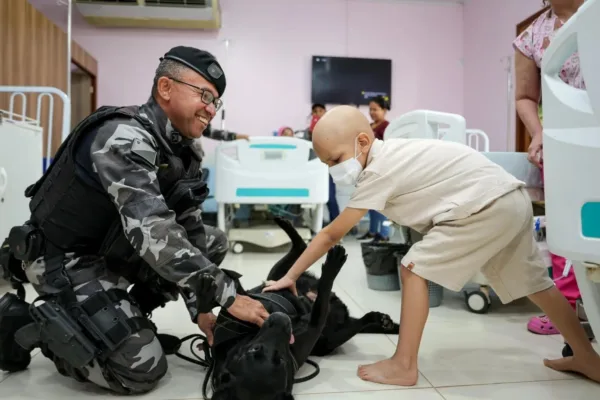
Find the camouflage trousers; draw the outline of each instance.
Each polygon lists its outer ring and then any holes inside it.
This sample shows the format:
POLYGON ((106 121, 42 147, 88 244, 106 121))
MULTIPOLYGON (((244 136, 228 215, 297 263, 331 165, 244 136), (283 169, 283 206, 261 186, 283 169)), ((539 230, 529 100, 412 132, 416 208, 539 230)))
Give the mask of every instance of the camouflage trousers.
MULTIPOLYGON (((136 394, 148 392, 155 388, 160 380, 167 372, 167 361, 162 348, 153 330, 145 328, 133 334, 101 363, 97 359, 85 367, 76 369, 71 366, 58 354, 53 354, 42 344, 42 353, 53 362, 61 374, 83 382, 90 382, 120 394, 136 394)), ((78 304, 100 291, 125 291, 121 295, 122 300, 114 305, 116 309, 122 311, 126 318, 143 317, 142 313, 126 292, 130 283, 122 277, 110 271, 106 266, 103 259, 95 257, 81 257, 75 258, 71 255, 67 255, 66 265, 67 275, 73 284, 72 289, 78 304)), ((32 285, 40 295, 53 294, 58 292, 56 288, 44 281, 45 263, 43 259, 38 259, 27 268, 27 276, 32 285)))
MULTIPOLYGON (((62 374, 83 382, 90 382, 120 394, 138 394, 152 391, 167 372, 168 366, 164 352, 153 330, 149 329, 142 329, 131 336, 101 364, 97 360, 84 368, 76 369, 67 364, 59 355, 53 354, 43 345, 41 350, 45 356, 53 361, 58 371, 62 374)), ((97 292, 114 290, 122 291, 119 302, 114 305, 117 310, 121 310, 127 318, 145 316, 126 290, 134 283, 113 271, 126 271, 130 265, 111 265, 109 269, 104 259, 96 256, 88 256, 76 257, 72 254, 66 254, 64 262, 65 270, 72 285, 76 302, 81 303, 97 292)), ((205 226, 205 238, 190 237, 193 242, 205 239, 207 258, 216 265, 220 265, 228 252, 228 242, 225 234, 217 228, 205 226)), ((29 265, 26 270, 27 278, 39 295, 55 295, 60 291, 45 279, 46 265, 44 258, 40 258, 29 265)))

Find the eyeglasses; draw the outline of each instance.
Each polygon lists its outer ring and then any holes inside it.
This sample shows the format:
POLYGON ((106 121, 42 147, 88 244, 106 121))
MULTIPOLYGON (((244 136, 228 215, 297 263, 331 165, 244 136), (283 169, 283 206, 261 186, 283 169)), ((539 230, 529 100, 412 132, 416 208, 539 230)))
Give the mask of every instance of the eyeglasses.
POLYGON ((212 103, 215 107, 215 111, 218 111, 222 106, 224 102, 220 99, 215 97, 212 92, 207 89, 198 87, 189 83, 179 80, 175 78, 170 77, 168 78, 176 82, 190 87, 201 96, 201 100, 204 104, 208 105, 212 103))

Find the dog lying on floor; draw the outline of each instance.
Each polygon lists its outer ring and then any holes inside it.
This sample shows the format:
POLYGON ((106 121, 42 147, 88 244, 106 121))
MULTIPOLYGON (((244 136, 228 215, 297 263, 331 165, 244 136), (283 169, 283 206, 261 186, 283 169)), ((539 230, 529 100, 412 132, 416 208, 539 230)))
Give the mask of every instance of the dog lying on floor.
MULTIPOLYGON (((317 356, 327 355, 359 333, 397 334, 399 327, 388 315, 372 311, 359 319, 350 317, 347 307, 332 291, 333 282, 347 259, 343 246, 335 246, 328 253, 319 279, 309 273, 303 274, 297 281, 298 298, 288 290, 262 293, 264 284, 245 292, 238 280, 241 275, 225 270, 236 282, 238 293, 247 295, 262 302, 270 315, 261 328, 236 319, 224 310, 219 313, 212 350, 213 363, 205 377, 203 393, 207 399, 207 386, 212 386, 213 400, 291 400, 295 374, 310 355, 317 356)), ((290 223, 277 217, 275 222, 291 237, 292 249, 275 264, 268 275, 267 280, 277 280, 285 275, 306 248, 305 243, 290 223)), ((200 282, 207 297, 198 299, 199 310, 209 311, 212 307, 211 300, 215 288, 213 279, 207 276, 200 282)))

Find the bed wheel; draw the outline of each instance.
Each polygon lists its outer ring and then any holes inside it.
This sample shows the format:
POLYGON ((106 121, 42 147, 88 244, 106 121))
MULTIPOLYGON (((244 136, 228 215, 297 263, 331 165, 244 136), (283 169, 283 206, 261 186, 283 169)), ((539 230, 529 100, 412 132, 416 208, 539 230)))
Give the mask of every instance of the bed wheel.
POLYGON ((479 290, 468 293, 464 292, 465 296, 465 300, 467 308, 472 312, 478 314, 486 314, 490 308, 491 302, 487 294, 480 290, 479 290))
POLYGON ((565 344, 562 350, 562 356, 565 357, 569 357, 573 356, 573 351, 568 343, 565 343, 565 344))
POLYGON ((243 243, 235 242, 232 244, 232 252, 235 254, 239 254, 243 253, 244 249, 243 243))

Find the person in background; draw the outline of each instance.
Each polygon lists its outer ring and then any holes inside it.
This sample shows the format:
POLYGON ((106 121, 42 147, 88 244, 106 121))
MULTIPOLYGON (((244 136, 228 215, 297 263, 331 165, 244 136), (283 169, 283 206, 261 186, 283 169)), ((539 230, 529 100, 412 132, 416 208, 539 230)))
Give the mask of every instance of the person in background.
POLYGON ((287 126, 284 126, 280 127, 277 133, 278 133, 278 136, 293 137, 294 137, 294 132, 292 128, 287 126))
POLYGON ((325 113, 326 112, 326 108, 324 104, 316 103, 312 105, 312 110, 311 115, 313 116, 317 116, 318 118, 322 117, 325 113))
MULTIPOLYGON (((369 101, 369 113, 372 120, 371 127, 376 138, 383 141, 383 135, 389 123, 385 118, 386 114, 389 109, 388 103, 382 96, 378 96, 369 101)), ((385 241, 389 241, 389 226, 384 215, 374 210, 369 210, 369 221, 370 219, 369 231, 357 239, 362 240, 373 239, 374 242, 385 241)))
MULTIPOLYGON (((332 221, 340 214, 339 206, 336 197, 336 186, 330 174, 329 179, 329 199, 327 203, 328 212, 330 217, 329 220, 332 221)), ((319 120, 325 113, 326 109, 325 105, 318 103, 312 105, 312 110, 311 114, 312 116, 310 125, 308 131, 308 140, 312 140, 312 132, 316 124, 319 120)))
MULTIPOLYGON (((517 37, 513 44, 515 50, 516 102, 516 109, 532 138, 528 151, 528 160, 541 169, 543 180, 542 122, 540 105, 541 95, 541 81, 540 70, 544 53, 552 40, 556 32, 578 9, 585 0, 551 0, 543 2, 545 6, 550 6, 549 10, 540 15, 528 28, 517 37)), ((565 274, 565 269, 569 262, 564 258, 551 253, 553 279, 558 289, 567 299, 574 309, 577 301, 581 296, 572 267, 565 274)), ((580 69, 579 57, 576 53, 566 60, 559 77, 566 83, 576 88, 586 88, 580 69)), ((528 328, 532 333, 551 335, 560 333, 547 316, 543 315, 531 319, 528 324, 528 328)))

